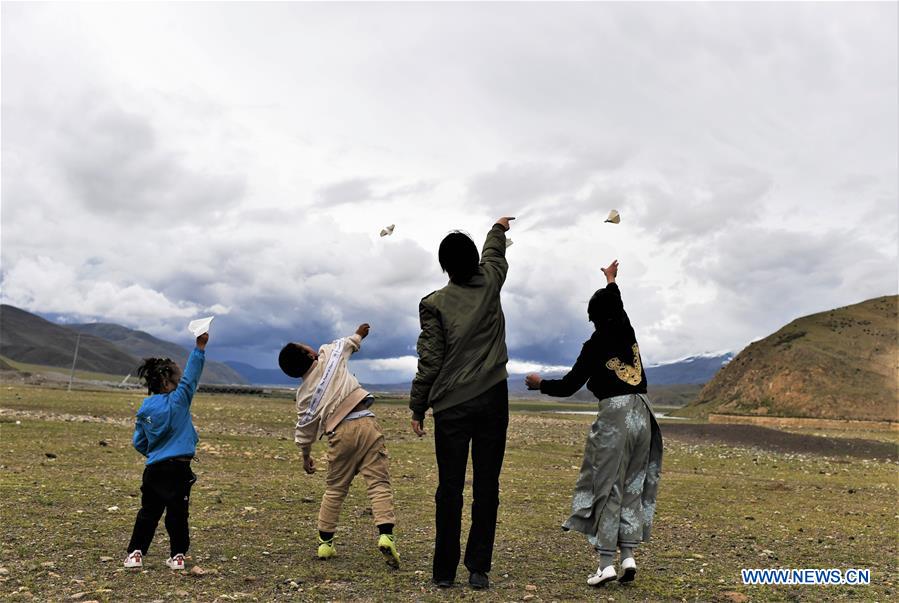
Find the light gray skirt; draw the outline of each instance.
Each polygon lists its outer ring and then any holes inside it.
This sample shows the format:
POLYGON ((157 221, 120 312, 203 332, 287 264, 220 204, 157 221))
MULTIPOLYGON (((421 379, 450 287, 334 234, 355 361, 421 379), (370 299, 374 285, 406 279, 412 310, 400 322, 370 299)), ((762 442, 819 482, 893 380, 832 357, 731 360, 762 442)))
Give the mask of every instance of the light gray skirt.
POLYGON ((646 394, 631 394, 599 400, 599 412, 587 438, 582 465, 574 490, 571 515, 563 524, 563 529, 584 533, 592 545, 601 552, 614 553, 619 546, 632 547, 649 540, 654 514, 661 467, 663 442, 660 430, 646 394))

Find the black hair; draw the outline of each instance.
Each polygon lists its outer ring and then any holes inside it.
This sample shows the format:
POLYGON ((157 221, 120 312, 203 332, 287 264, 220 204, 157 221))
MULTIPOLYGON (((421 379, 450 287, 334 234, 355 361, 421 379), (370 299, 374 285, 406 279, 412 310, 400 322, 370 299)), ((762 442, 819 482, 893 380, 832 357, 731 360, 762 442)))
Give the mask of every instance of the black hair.
POLYGON ((448 274, 451 281, 457 284, 464 284, 477 272, 480 258, 476 245, 468 235, 460 231, 453 231, 444 238, 439 247, 438 258, 442 270, 448 274))
POLYGON ((178 369, 177 363, 168 358, 145 358, 137 370, 137 376, 144 381, 148 389, 148 394, 155 394, 162 393, 163 389, 168 382, 172 381, 178 369))
POLYGON ((628 317, 619 300, 615 299, 614 294, 603 288, 596 291, 589 301, 588 306, 588 319, 593 323, 596 330, 601 333, 607 347, 614 351, 615 355, 624 358, 630 358, 630 347, 636 338, 628 317))
POLYGON ((612 306, 611 300, 605 288, 596 291, 589 300, 587 311, 589 320, 597 325, 606 322, 610 322, 615 320, 619 317, 612 306))
POLYGON ((306 351, 298 345, 294 343, 288 343, 282 349, 277 360, 282 371, 289 376, 295 378, 301 378, 309 369, 313 361, 306 351))

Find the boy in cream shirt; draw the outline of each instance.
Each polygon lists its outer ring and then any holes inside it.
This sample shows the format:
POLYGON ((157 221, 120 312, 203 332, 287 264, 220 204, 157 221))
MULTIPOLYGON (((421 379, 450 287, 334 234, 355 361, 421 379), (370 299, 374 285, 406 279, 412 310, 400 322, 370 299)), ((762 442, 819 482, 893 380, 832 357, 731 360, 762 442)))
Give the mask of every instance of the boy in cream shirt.
POLYGON ((374 415, 369 409, 374 399, 348 370, 347 359, 360 348, 362 340, 368 335, 371 326, 362 323, 354 334, 321 346, 318 351, 303 343, 289 343, 280 351, 279 364, 283 372, 292 377, 303 379, 296 393, 297 421, 294 441, 302 449, 304 468, 307 474, 315 473, 316 467, 311 455, 311 445, 325 434, 328 438, 329 461, 326 485, 318 517, 319 543, 317 554, 321 560, 335 556, 334 537, 341 507, 354 477, 360 473, 365 480, 374 518, 379 531, 378 547, 389 566, 396 568, 400 565, 393 532, 395 514, 389 478, 389 465, 383 433, 374 415))

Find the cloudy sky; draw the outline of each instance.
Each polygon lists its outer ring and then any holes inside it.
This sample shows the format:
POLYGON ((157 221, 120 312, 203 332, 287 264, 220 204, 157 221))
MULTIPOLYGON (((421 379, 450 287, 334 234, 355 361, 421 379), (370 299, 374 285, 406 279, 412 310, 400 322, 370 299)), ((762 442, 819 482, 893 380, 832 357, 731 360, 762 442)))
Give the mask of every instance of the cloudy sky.
POLYGON ((468 231, 479 245, 496 217, 514 214, 509 275, 503 296, 512 369, 570 364, 589 333, 585 302, 604 281, 599 267, 618 257, 622 292, 646 362, 663 362, 694 354, 738 350, 799 316, 897 291, 897 162, 897 4, 875 4, 213 4, 2 4, 2 301, 63 320, 117 322, 188 344, 187 321, 216 313, 209 356, 275 368, 277 349, 290 338, 318 345, 368 320, 374 328, 354 366, 362 380, 386 382, 409 378, 414 371, 418 299, 446 283, 435 257, 440 238, 453 228, 468 231), (602 223, 612 207, 623 215, 620 226, 602 223), (395 222, 395 235, 381 239, 379 229, 395 222))

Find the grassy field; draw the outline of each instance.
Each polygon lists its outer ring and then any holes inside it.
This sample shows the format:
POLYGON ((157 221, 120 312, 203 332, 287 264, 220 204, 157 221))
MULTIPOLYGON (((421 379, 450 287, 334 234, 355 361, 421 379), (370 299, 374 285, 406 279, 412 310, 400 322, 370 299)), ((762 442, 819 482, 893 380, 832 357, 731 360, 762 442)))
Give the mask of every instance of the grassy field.
MULTIPOLYGON (((0 355, 0 361, 2 361, 12 368, 22 372, 39 375, 51 380, 60 381, 67 381, 72 371, 63 367, 52 367, 15 361, 5 356, 0 355)), ((119 384, 123 379, 125 375, 118 375, 80 370, 76 368, 74 375, 74 380, 99 381, 104 381, 113 384, 119 384)), ((137 380, 133 377, 129 380, 133 383, 137 380)))
MULTIPOLYGON (((490 591, 475 592, 463 586, 440 592, 429 583, 433 533, 433 494, 437 477, 431 435, 419 440, 408 429, 408 415, 400 404, 382 404, 376 411, 387 436, 399 522, 397 532, 404 565, 397 571, 388 570, 374 546, 376 535, 362 484, 352 486, 337 535, 339 557, 326 563, 314 560, 316 515, 324 484, 324 471, 306 477, 292 439, 293 403, 286 399, 199 395, 194 402, 195 421, 201 437, 191 509, 192 547, 187 566, 202 568, 204 575, 172 573, 164 565, 169 540, 161 528, 142 572, 129 573, 120 568, 139 499, 141 457, 129 447, 133 416, 142 396, 134 392, 91 392, 2 386, 0 412, 0 600, 175 600, 561 601, 578 600, 647 601, 885 601, 895 599, 897 572, 897 466, 895 462, 806 456, 668 440, 653 541, 638 550, 639 575, 636 584, 592 590, 584 582, 597 563, 583 536, 561 532, 590 417, 532 412, 513 412, 501 488, 500 516, 490 591), (871 586, 750 587, 741 585, 740 568, 871 568, 871 586)), ((323 462, 324 444, 313 452, 323 462)), ((462 566, 457 579, 464 582, 468 574, 462 566)))

